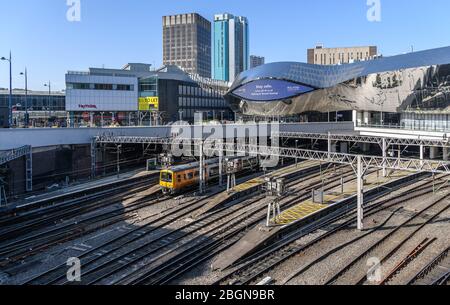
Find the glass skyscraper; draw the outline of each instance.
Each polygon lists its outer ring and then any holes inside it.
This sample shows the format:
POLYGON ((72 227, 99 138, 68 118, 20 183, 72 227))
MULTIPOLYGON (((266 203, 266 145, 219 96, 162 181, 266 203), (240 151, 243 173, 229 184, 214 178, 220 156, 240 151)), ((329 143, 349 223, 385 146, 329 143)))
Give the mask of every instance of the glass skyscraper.
POLYGON ((249 69, 249 28, 247 18, 233 15, 226 13, 224 14, 215 15, 214 21, 213 40, 214 55, 213 56, 213 78, 218 80, 229 81, 233 81, 238 74, 249 69))

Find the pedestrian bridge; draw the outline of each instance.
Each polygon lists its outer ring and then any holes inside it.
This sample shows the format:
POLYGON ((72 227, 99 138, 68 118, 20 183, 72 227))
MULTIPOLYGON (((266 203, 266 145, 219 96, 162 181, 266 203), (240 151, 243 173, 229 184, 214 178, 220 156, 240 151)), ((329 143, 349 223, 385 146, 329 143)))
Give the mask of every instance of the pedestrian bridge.
POLYGON ((234 137, 251 130, 257 130, 260 134, 269 136, 275 131, 285 132, 320 133, 324 133, 340 131, 345 132, 350 132, 354 130, 354 124, 351 122, 340 122, 336 123, 297 123, 291 124, 283 123, 279 125, 265 125, 269 127, 264 132, 264 123, 242 123, 223 125, 179 125, 165 126, 143 127, 100 128, 46 128, 14 129, 0 129, 0 151, 9 150, 29 145, 33 148, 66 145, 77 145, 90 144, 94 137, 106 134, 116 136, 139 137, 168 138, 179 132, 183 131, 183 136, 190 134, 194 137, 198 137, 203 134, 214 133, 219 136, 223 134, 226 137, 234 137), (263 126, 258 131, 258 127, 263 126))

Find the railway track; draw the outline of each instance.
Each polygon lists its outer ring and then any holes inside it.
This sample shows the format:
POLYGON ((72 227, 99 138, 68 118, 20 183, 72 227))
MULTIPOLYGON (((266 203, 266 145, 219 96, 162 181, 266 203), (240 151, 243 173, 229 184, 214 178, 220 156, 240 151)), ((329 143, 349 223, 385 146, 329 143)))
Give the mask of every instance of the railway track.
POLYGON ((54 212, 64 210, 72 205, 87 199, 95 194, 100 198, 114 194, 125 190, 131 187, 135 187, 139 184, 143 185, 144 183, 155 182, 158 178, 158 174, 151 174, 151 175, 133 178, 123 181, 119 181, 104 185, 97 186, 83 190, 79 190, 43 199, 40 199, 33 202, 24 204, 22 205, 5 207, 0 209, 0 227, 3 227, 12 223, 13 225, 19 219, 27 220, 28 219, 32 219, 44 213, 52 211, 54 212))
POLYGON ((448 194, 434 201, 428 206, 420 211, 415 213, 404 222, 397 226, 382 238, 342 268, 326 281, 325 285, 340 284, 352 284, 361 285, 367 282, 366 262, 369 257, 378 257, 382 265, 385 262, 404 245, 421 230, 447 210, 450 206, 447 200, 448 194), (423 221, 423 215, 432 215, 425 221, 423 221))
POLYGON ((450 271, 450 260, 449 253, 450 247, 442 252, 408 282, 408 285, 447 285, 449 281, 450 271))
POLYGON ((79 219, 67 220, 58 225, 47 230, 15 239, 8 243, 0 245, 0 265, 6 265, 23 259, 50 247, 88 234, 117 223, 132 219, 136 217, 136 212, 144 208, 158 203, 164 201, 164 199, 147 199, 139 200, 139 201, 126 207, 121 207, 99 213, 79 219))
MULTIPOLYGON (((100 246, 82 255, 80 259, 84 267, 88 265, 97 266, 90 268, 100 270, 99 263, 100 259, 104 259, 108 255, 112 254, 117 250, 124 247, 129 247, 131 243, 135 242, 141 239, 171 223, 191 214, 197 209, 201 208, 204 203, 200 201, 198 204, 190 205, 179 211, 173 211, 170 218, 166 215, 162 217, 165 221, 157 220, 152 222, 145 226, 125 234, 112 241, 111 242, 100 246), (135 234, 134 238, 130 238, 130 234, 135 234), (148 228, 151 224, 152 228, 148 228)), ((60 284, 64 282, 65 271, 67 267, 64 265, 56 268, 33 278, 24 284, 60 284)), ((151 242, 154 244, 158 242, 158 240, 163 242, 159 247, 159 249, 166 244, 173 243, 174 239, 173 235, 168 236, 163 234, 151 242), (165 238, 169 238, 167 242, 161 241, 165 238)), ((83 284, 90 282, 94 283, 106 276, 108 272, 103 272, 102 276, 97 276, 97 278, 92 280, 87 280, 83 284)), ((110 262, 103 263, 103 267, 113 262, 110 258, 110 262)), ((95 270, 88 271, 84 271, 84 278, 86 278, 86 272, 94 272, 95 270)), ((225 207, 223 211, 231 209, 229 207, 225 207)), ((221 214, 218 219, 224 218, 221 214)), ((218 226, 216 230, 220 230, 220 226, 218 226)), ((184 229, 189 228, 188 224, 184 229)), ((213 219, 212 223, 217 222, 213 219)), ((265 209, 264 205, 261 209, 265 209)))
POLYGON ((433 238, 433 239, 426 238, 403 259, 385 278, 381 281, 379 285, 387 285, 398 273, 412 262, 426 249, 437 240, 437 238, 433 238))
MULTIPOLYGON (((169 253, 164 253, 160 256, 165 258, 165 262, 152 262, 153 266, 146 271, 140 268, 136 274, 129 276, 124 280, 119 281, 120 284, 167 284, 172 280, 213 256, 224 250, 239 240, 249 228, 261 222, 266 215, 266 205, 265 203, 251 212, 251 217, 244 214, 242 219, 238 218, 238 226, 233 225, 226 228, 221 228, 215 235, 210 237, 208 241, 200 245, 194 246, 187 249, 177 249, 177 254, 169 259, 168 258, 169 253)), ((311 184, 299 195, 300 197, 281 204, 290 205, 296 204, 306 199, 302 196, 309 196, 311 188, 318 185, 322 182, 321 180, 311 184)), ((242 214, 242 210, 238 210, 238 215, 242 214)))
POLYGON ((157 181, 147 181, 134 184, 128 184, 119 190, 114 190, 107 192, 96 193, 85 196, 80 199, 76 199, 72 200, 68 203, 62 203, 57 206, 50 207, 29 213, 12 217, 9 217, 2 222, 0 220, 0 246, 9 240, 16 238, 22 234, 50 225, 54 225, 55 223, 87 213, 91 212, 109 205, 113 202, 117 201, 142 191, 148 188, 148 183, 154 183, 157 181))
MULTIPOLYGON (((236 205, 240 200, 228 207, 224 207, 218 211, 214 211, 213 214, 207 214, 199 220, 175 231, 174 234, 178 234, 179 230, 183 231, 181 238, 171 238, 167 243, 163 243, 163 247, 157 247, 155 251, 145 251, 146 256, 139 255, 134 259, 128 259, 130 262, 123 267, 103 274, 87 284, 95 284, 119 271, 129 267, 150 254, 163 251, 159 256, 155 254, 157 256, 152 260, 161 260, 162 258, 166 261, 179 261, 179 256, 189 254, 191 260, 193 255, 198 252, 198 248, 202 248, 210 241, 215 239, 221 241, 221 248, 228 247, 227 239, 230 235, 226 238, 217 236, 222 232, 226 233, 229 229, 236 229, 236 232, 241 232, 251 226, 260 221, 261 217, 263 217, 266 206, 258 203, 264 196, 255 199, 253 195, 249 195, 250 202, 244 202, 240 205, 236 205), (189 235, 185 235, 187 230, 201 236, 198 238, 190 239, 189 235), (246 213, 242 212, 246 209, 251 209, 246 213), (195 227, 200 225, 200 231, 195 227), (249 218, 246 214, 254 215, 249 218), (253 208, 251 204, 257 204, 253 208), (233 222, 233 226, 228 225, 233 222), (195 231, 190 231, 193 227, 195 231), (236 214, 238 220, 236 223, 236 214)), ((141 274, 146 269, 151 262, 148 262, 138 270, 141 274)), ((158 264, 159 274, 162 275, 162 269, 160 265, 166 264, 160 261, 158 264)), ((291 178, 290 181, 292 181, 300 178, 291 178)), ((152 241, 150 245, 158 241, 152 241)), ((128 279, 128 283, 134 282, 128 279)), ((320 176, 320 174, 316 174, 313 176, 320 176)), ((137 279, 143 275, 138 275, 137 279)))
MULTIPOLYGON (((271 245, 271 247, 264 249, 250 257, 242 263, 229 267, 230 271, 214 283, 214 285, 229 284, 248 284, 254 282, 268 272, 289 258, 298 254, 332 236, 336 233, 347 228, 354 223, 355 218, 352 214, 345 213, 342 215, 338 215, 319 223, 311 228, 306 228, 305 232, 295 232, 287 236, 282 240, 271 245), (305 245, 298 245, 295 241, 311 232, 318 230, 322 228, 326 232, 305 245), (335 224, 340 221, 344 222, 339 225, 335 224)), ((431 192, 431 186, 424 188, 429 182, 420 184, 413 193, 407 191, 395 198, 376 202, 366 208, 366 217, 375 214, 380 211, 410 200, 419 194, 427 194, 431 192)))

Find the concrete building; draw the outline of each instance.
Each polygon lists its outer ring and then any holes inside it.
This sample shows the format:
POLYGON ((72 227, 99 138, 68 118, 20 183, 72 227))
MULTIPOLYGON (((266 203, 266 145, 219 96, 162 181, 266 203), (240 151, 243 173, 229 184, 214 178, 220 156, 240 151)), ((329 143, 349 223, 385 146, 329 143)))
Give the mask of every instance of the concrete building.
POLYGON ((251 55, 250 58, 250 69, 252 69, 254 68, 265 64, 265 57, 258 56, 254 55, 251 55))
POLYGON ((249 69, 249 27, 247 18, 233 15, 226 13, 224 14, 219 14, 214 16, 213 47, 214 51, 213 60, 213 78, 219 80, 228 81, 232 82, 238 74, 249 69))
POLYGON ((193 121, 195 113, 200 111, 209 113, 209 118, 220 118, 222 114, 227 118, 231 117, 231 111, 223 96, 229 88, 229 83, 208 79, 195 74, 190 74, 176 66, 165 66, 157 70, 151 70, 148 64, 133 63, 127 65, 122 69, 108 69, 90 68, 88 72, 77 72, 69 71, 66 76, 66 109, 69 113, 70 126, 83 126, 134 125, 152 125, 177 121, 181 114, 183 119, 187 121, 193 121))
POLYGON ((336 48, 325 48, 321 45, 317 45, 314 49, 307 49, 307 60, 308 64, 327 65, 331 65, 353 63, 353 62, 370 60, 376 58, 377 54, 377 46, 348 47, 336 48))
MULTIPOLYGON (((61 92, 53 92, 49 95, 49 91, 40 91, 28 90, 28 100, 26 100, 25 90, 21 89, 14 89, 12 98, 13 126, 24 126, 26 111, 26 106, 28 103, 28 108, 29 122, 30 126, 37 127, 64 126, 66 120, 65 103, 65 93, 61 92)), ((9 91, 8 89, 0 89, 0 127, 7 127, 9 91)))
POLYGON ((197 74, 203 77, 211 78, 211 22, 196 13, 190 13, 163 17, 163 65, 176 65, 183 68, 188 72, 193 74, 197 74))

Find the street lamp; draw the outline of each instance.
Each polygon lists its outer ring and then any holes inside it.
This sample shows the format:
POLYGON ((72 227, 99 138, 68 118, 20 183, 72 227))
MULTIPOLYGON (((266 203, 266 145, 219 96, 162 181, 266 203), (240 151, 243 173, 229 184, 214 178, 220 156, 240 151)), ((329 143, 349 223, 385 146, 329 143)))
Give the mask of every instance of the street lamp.
POLYGON ((25 77, 25 128, 28 128, 29 126, 29 119, 28 106, 29 108, 28 101, 28 88, 27 84, 28 80, 27 72, 27 68, 25 68, 25 72, 21 72, 20 75, 25 77))
POLYGON ((8 127, 11 128, 12 126, 12 58, 11 53, 10 51, 9 58, 9 59, 5 57, 1 57, 0 60, 9 62, 10 70, 10 82, 8 108, 8 127))
MULTIPOLYGON (((51 83, 49 80, 48 83, 43 84, 45 85, 43 86, 48 87, 49 91, 48 96, 48 103, 49 117, 51 116, 50 109, 50 105, 51 105, 50 101, 51 97, 51 83)), ((49 120, 51 118, 48 118, 48 122, 49 120)))

